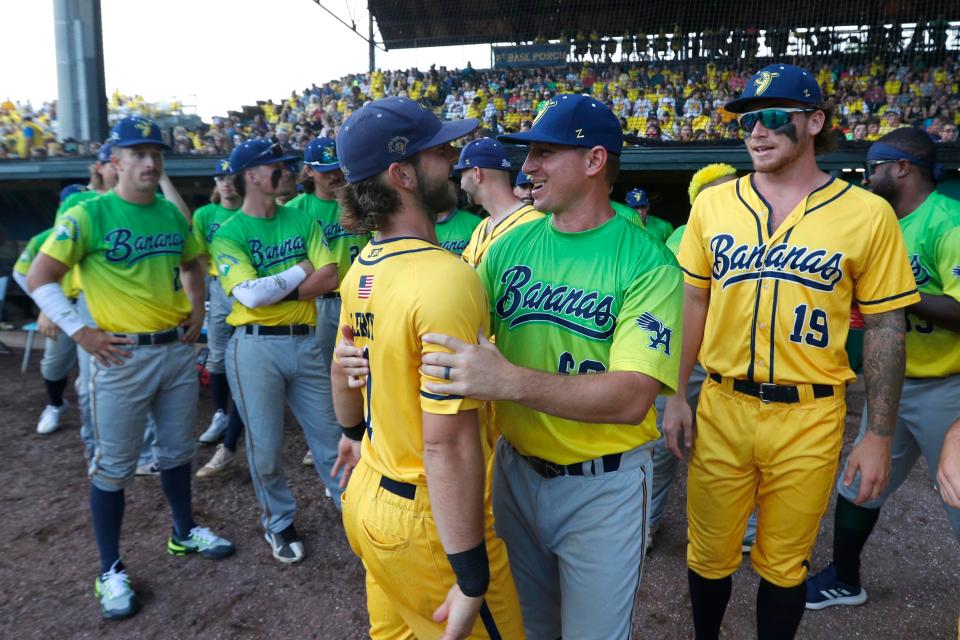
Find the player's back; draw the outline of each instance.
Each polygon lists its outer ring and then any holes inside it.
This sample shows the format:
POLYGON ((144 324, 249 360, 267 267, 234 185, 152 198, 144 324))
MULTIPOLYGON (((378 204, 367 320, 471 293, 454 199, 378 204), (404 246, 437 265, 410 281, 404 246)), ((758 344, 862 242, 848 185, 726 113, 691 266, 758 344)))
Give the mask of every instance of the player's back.
POLYGON ((342 307, 340 323, 353 326, 355 344, 367 353, 371 369, 363 392, 365 417, 369 423, 361 454, 378 473, 399 481, 415 483, 423 476, 422 412, 449 414, 479 407, 479 402, 457 396, 437 395, 426 390, 423 383, 436 380, 420 373, 421 353, 441 349, 421 342, 424 333, 442 333, 475 343, 479 332, 487 332, 488 310, 485 293, 473 269, 451 253, 434 244, 416 238, 398 238, 382 241, 372 241, 364 248, 341 284, 342 307))

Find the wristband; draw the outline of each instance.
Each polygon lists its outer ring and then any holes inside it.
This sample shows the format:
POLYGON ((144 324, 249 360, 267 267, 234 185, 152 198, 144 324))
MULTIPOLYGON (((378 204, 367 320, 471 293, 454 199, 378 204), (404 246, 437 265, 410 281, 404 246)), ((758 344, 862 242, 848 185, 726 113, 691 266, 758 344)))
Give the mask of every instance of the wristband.
POLYGON ((32 298, 40 308, 66 335, 71 337, 86 326, 67 298, 59 284, 55 283, 49 283, 35 288, 31 293, 32 298))
POLYGON ((482 542, 474 548, 458 553, 446 555, 457 578, 457 583, 462 593, 469 597, 479 597, 484 595, 488 589, 490 576, 488 558, 485 543, 482 542))
POLYGON ((360 442, 366 429, 366 421, 361 421, 360 423, 352 427, 345 427, 341 425, 341 429, 344 436, 353 441, 360 442))

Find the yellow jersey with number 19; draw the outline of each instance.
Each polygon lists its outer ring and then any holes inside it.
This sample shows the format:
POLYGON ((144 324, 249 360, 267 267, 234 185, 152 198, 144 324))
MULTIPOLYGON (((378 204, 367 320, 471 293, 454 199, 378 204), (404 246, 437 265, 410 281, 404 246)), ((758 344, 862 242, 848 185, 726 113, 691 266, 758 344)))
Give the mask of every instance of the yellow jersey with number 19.
POLYGON ((479 333, 489 335, 487 298, 475 271, 458 257, 436 245, 418 238, 397 238, 382 241, 372 241, 362 250, 339 287, 342 300, 340 323, 353 326, 355 345, 364 350, 369 361, 369 373, 366 385, 362 390, 367 430, 362 443, 362 458, 378 473, 398 481, 416 483, 424 477, 423 457, 422 412, 449 415, 481 407, 480 401, 460 396, 434 394, 425 388, 425 382, 441 382, 419 371, 422 354, 446 350, 442 347, 421 342, 425 333, 445 334, 476 345, 479 333))
POLYGON ((700 359, 706 371, 728 377, 780 384, 817 384, 840 385, 855 379, 845 351, 852 302, 866 315, 903 308, 920 300, 895 215, 886 200, 833 177, 801 201, 777 229, 772 229, 772 209, 756 189, 752 174, 704 191, 697 198, 680 245, 679 261, 687 284, 711 290, 700 359))

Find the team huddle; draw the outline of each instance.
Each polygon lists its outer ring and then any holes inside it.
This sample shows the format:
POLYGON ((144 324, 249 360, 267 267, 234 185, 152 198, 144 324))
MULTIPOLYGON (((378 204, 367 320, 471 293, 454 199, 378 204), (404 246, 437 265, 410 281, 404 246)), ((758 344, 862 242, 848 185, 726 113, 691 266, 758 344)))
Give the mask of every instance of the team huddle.
POLYGON ((79 360, 78 394, 91 481, 90 506, 100 565, 94 592, 104 618, 129 618, 139 606, 119 550, 125 488, 141 469, 154 468, 174 516, 167 552, 223 560, 235 545, 193 519, 191 489, 198 393, 194 341, 205 331, 215 416, 200 442, 223 441, 197 476, 216 475, 232 463, 242 434, 266 542, 279 563, 299 562, 306 554, 281 458, 285 402, 304 430, 311 462, 341 515, 349 543, 365 568, 370 638, 628 638, 643 567, 678 460, 687 460, 688 580, 696 639, 717 639, 744 551, 758 574, 756 635, 763 640, 795 637, 805 610, 866 602, 859 559, 885 501, 903 482, 921 453, 937 479, 955 537, 960 532, 960 203, 937 193, 936 148, 923 131, 900 128, 871 146, 862 189, 820 171, 815 155, 831 149, 830 111, 812 74, 778 63, 759 72, 726 110, 737 114, 755 171, 739 177, 730 165, 705 166, 690 182, 690 222, 676 230, 650 214, 646 191, 632 190, 624 206, 609 199, 619 172, 624 133, 610 108, 588 96, 561 93, 545 103, 528 131, 451 145, 477 130, 477 120, 443 122, 415 101, 393 96, 368 103, 343 123, 336 140, 313 140, 302 158, 314 191, 292 198, 299 160, 265 139, 244 142, 215 171, 216 201, 191 215, 163 175, 163 140, 156 123, 135 116, 119 122, 97 164, 104 188, 68 196, 51 231, 31 242, 18 264, 19 280, 51 323, 42 372, 50 399, 37 431, 55 430, 68 371, 79 360), (841 469, 847 385, 856 379, 845 348, 853 317, 862 317, 866 403, 859 435, 841 469), (838 491, 832 563, 810 574, 811 553, 835 484, 838 491), (488 218, 458 210, 455 183, 488 218), (529 147, 523 167, 515 167, 502 142, 529 147))

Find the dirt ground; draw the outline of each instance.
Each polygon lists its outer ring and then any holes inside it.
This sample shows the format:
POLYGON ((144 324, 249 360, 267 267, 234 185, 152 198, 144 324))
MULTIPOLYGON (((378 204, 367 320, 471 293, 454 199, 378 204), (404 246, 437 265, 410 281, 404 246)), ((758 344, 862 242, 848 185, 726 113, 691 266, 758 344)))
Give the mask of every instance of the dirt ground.
MULTIPOLYGON (((307 446, 295 422, 288 416, 285 461, 299 507, 297 525, 310 555, 300 565, 282 566, 273 560, 260 529, 258 508, 244 463, 224 477, 194 482, 196 520, 236 542, 238 555, 220 562, 168 556, 165 550, 170 518, 156 478, 138 478, 128 492, 121 549, 143 610, 129 621, 102 622, 91 590, 98 565, 88 512, 88 492, 76 409, 69 410, 59 431, 47 437, 35 434, 35 422, 45 403, 37 351, 26 374, 19 374, 21 349, 12 355, 0 356, 0 429, 0 487, 0 537, 6 544, 0 563, 0 638, 363 638, 367 629, 362 568, 345 541, 338 514, 312 469, 299 464, 307 446)), ((843 640, 850 638, 891 639, 955 638, 960 594, 960 555, 926 468, 918 467, 885 510, 863 557, 863 580, 871 598, 863 607, 843 607, 805 614, 800 638, 843 640)), ((676 484, 652 552, 645 563, 634 623, 635 638, 656 639, 693 638, 685 569, 684 481, 676 484)), ((724 640, 753 638, 756 576, 747 565, 737 573, 724 628, 724 640)), ((832 505, 814 554, 813 567, 818 570, 829 560, 832 531, 832 505)), ((856 432, 863 392, 852 386, 845 453, 856 432)), ((198 434, 211 415, 209 392, 201 390, 198 434)), ((202 448, 197 458, 202 465, 213 452, 202 448)))

